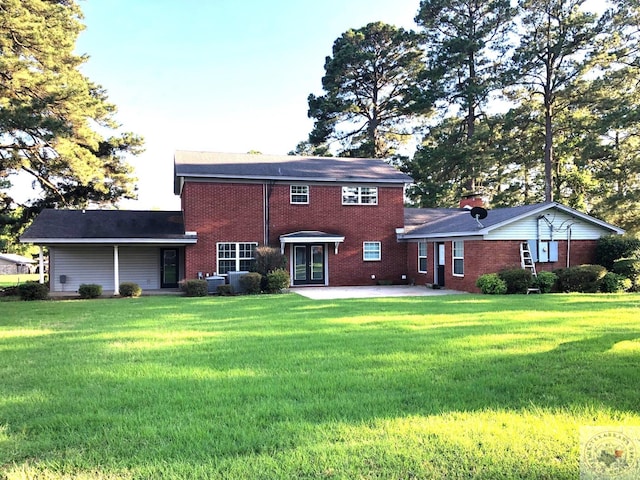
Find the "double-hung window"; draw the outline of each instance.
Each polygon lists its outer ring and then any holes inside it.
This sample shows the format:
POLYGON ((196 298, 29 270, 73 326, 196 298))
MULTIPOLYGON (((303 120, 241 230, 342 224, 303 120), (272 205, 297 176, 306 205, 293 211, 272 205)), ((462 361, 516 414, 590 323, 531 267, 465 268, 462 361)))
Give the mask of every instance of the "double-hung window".
POLYGON ((453 241, 453 256, 453 276, 464 276, 464 241, 453 241))
POLYGON ((290 204, 309 204, 309 185, 290 185, 290 204))
POLYGON ((377 241, 369 241, 367 242, 363 242, 363 261, 381 261, 381 242, 377 241))
POLYGON ((257 242, 221 242, 217 244, 217 274, 224 275, 231 271, 245 271, 250 270, 255 259, 255 249, 257 246, 257 242))
POLYGON ((378 187, 366 187, 344 186, 342 188, 342 205, 378 205, 378 187))
POLYGON ((427 242, 418 242, 418 273, 427 273, 427 242))

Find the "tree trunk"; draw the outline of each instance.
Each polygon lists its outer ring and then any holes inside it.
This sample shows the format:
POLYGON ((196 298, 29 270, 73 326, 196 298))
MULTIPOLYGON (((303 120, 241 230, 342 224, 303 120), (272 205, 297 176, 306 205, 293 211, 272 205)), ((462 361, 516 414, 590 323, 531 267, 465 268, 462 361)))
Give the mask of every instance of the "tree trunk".
POLYGON ((545 144, 544 151, 545 173, 545 202, 549 202, 553 201, 553 142, 552 119, 552 109, 551 100, 545 99, 545 144))

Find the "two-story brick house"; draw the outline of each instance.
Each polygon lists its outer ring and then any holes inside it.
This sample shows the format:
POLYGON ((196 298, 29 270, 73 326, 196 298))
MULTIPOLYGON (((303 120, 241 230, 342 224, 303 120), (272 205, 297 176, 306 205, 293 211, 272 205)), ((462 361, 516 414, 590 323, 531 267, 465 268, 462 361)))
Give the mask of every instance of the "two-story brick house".
POLYGON ((254 248, 259 245, 279 246, 287 258, 293 285, 362 285, 380 279, 400 281, 406 273, 406 246, 397 242, 396 230, 404 225, 404 187, 411 179, 379 159, 316 158, 261 155, 238 155, 180 151, 175 154, 175 194, 180 195, 186 230, 197 233, 198 242, 185 248, 185 276, 189 278, 208 273, 226 274, 230 270, 245 270, 249 268, 254 248))
POLYGON ((76 292, 81 283, 101 283, 105 292, 117 293, 120 282, 136 282, 145 290, 177 287, 180 280, 251 269, 256 246, 263 245, 278 247, 285 254, 293 286, 316 285, 326 286, 369 285, 380 282, 433 284, 464 291, 479 291, 475 285, 478 276, 520 264, 519 246, 527 242, 540 270, 592 262, 597 239, 604 235, 624 233, 621 229, 555 202, 491 210, 483 221, 472 217, 467 209, 417 209, 404 207, 404 186, 413 180, 380 159, 328 158, 177 151, 175 155, 174 192, 181 200, 181 211, 44 210, 20 239, 41 246, 41 272, 43 264, 42 246, 48 247, 51 292, 76 292))

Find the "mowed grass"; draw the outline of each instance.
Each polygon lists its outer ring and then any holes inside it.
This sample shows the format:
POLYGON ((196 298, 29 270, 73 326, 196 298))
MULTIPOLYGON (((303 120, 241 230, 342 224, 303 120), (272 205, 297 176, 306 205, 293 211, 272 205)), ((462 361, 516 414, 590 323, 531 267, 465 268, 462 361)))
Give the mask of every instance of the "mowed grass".
POLYGON ((0 479, 113 479, 117 478, 332 479, 576 479, 580 473, 579 428, 592 425, 640 426, 640 295, 455 296, 314 301, 291 294, 278 296, 186 298, 176 297, 3 303, 0 310, 0 479))

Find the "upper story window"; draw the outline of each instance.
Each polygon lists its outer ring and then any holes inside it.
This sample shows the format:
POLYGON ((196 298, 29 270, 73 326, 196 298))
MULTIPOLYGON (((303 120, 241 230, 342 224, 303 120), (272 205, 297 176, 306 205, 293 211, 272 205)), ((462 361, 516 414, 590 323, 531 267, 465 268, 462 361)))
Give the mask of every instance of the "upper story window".
POLYGON ((378 187, 364 187, 342 186, 342 205, 354 205, 359 204, 374 205, 378 204, 378 187))
POLYGON ((427 242, 418 242, 418 273, 427 273, 427 242))
POLYGON ((290 204, 309 204, 309 185, 290 185, 290 204))
POLYGON ((464 276, 464 241, 453 241, 453 247, 452 245, 453 253, 453 276, 464 276))
POLYGON ((217 244, 217 274, 224 275, 231 271, 246 271, 250 270, 255 259, 255 250, 257 246, 257 242, 221 242, 217 244))

